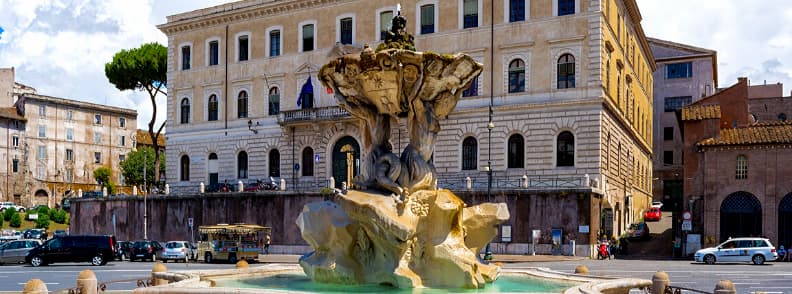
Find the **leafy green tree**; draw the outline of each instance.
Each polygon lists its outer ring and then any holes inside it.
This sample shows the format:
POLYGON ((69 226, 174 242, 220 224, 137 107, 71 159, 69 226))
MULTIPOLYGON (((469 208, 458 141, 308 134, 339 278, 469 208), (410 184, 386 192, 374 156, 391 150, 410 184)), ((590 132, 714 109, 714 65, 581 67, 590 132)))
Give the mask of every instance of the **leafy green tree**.
POLYGON ((115 194, 115 183, 110 179, 112 172, 109 167, 102 166, 93 171, 93 175, 96 181, 103 187, 107 188, 108 194, 115 194))
POLYGON ((66 212, 62 210, 58 210, 51 219, 52 220, 56 223, 61 224, 65 223, 66 221, 66 212))
MULTIPOLYGON (((154 169, 155 165, 155 156, 152 147, 143 146, 135 150, 128 153, 125 160, 121 164, 121 171, 126 183, 130 185, 139 185, 143 184, 143 167, 146 166, 146 183, 156 183, 154 174, 157 174, 154 169)), ((160 172, 164 172, 166 164, 164 154, 161 154, 159 166, 160 172)))
POLYGON ((6 221, 10 221, 13 215, 17 214, 16 209, 14 208, 10 208, 6 209, 3 215, 3 219, 6 221))
POLYGON ((13 227, 18 228, 21 226, 22 222, 22 218, 21 218, 20 214, 16 213, 11 217, 10 222, 10 226, 13 227))
POLYGON ((49 228, 50 224, 50 219, 49 215, 45 214, 41 215, 40 215, 38 219, 36 221, 36 228, 49 228))
MULTIPOLYGON (((167 73, 167 48, 161 44, 153 43, 147 43, 138 48, 121 50, 113 56, 113 60, 105 65, 105 75, 112 84, 121 91, 130 90, 147 91, 152 105, 152 115, 148 125, 148 132, 152 140, 155 159, 155 166, 159 166, 161 148, 157 139, 165 125, 164 121, 155 133, 155 121, 157 117, 156 95, 167 95, 166 91, 167 73)), ((159 173, 154 173, 154 183, 159 182, 159 173)))

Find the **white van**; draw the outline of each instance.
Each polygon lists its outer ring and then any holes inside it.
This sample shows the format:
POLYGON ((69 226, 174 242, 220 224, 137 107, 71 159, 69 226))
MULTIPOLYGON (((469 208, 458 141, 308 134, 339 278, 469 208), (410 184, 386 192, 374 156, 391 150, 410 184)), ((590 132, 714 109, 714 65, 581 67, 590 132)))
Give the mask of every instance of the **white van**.
POLYGON ((703 262, 709 264, 713 264, 717 262, 752 262, 757 265, 761 265, 766 261, 773 261, 779 258, 775 248, 767 238, 734 238, 726 241, 716 247, 713 247, 699 250, 695 253, 694 258, 696 262, 703 262))

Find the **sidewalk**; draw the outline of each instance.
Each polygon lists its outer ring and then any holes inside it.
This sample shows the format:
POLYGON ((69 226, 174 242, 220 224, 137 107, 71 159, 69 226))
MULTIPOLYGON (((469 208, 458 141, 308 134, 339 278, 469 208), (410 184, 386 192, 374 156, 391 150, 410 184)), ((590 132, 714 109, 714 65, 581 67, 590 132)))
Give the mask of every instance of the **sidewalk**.
MULTIPOLYGON (((583 260, 588 257, 574 256, 548 255, 501 255, 495 254, 493 258, 492 262, 514 263, 527 262, 544 262, 567 261, 583 260)), ((259 262, 264 263, 297 263, 299 259, 300 255, 287 255, 275 254, 263 255, 259 254, 259 262)))

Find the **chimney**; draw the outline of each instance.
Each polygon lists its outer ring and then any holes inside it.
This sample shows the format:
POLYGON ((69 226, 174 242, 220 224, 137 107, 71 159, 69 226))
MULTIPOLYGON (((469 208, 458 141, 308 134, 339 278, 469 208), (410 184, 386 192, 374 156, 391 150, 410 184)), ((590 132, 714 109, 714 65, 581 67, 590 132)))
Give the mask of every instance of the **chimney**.
POLYGON ((748 84, 748 80, 747 77, 738 77, 738 83, 744 83, 748 84))

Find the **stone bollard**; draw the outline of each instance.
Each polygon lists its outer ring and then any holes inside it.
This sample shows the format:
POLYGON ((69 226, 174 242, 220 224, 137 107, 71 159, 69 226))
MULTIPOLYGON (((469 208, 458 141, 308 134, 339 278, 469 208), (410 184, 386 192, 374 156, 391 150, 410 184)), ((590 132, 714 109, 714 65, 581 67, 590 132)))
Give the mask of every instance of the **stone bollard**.
POLYGON ((665 290, 666 286, 670 285, 670 282, 669 277, 666 273, 662 271, 658 271, 653 275, 652 280, 652 289, 651 293, 654 294, 661 294, 665 293, 665 290))
POLYGON ((244 190, 244 184, 240 179, 237 184, 238 184, 238 192, 243 192, 244 190))
POLYGON ((80 293, 87 294, 97 294, 98 290, 98 284, 96 276, 91 270, 83 270, 78 274, 77 283, 77 287, 80 291, 80 293))
POLYGON ((281 179, 280 182, 280 189, 281 191, 285 191, 286 189, 286 183, 285 179, 281 179))
POLYGON ((169 195, 170 193, 170 188, 169 184, 165 184, 165 189, 164 191, 165 195, 169 195))
POLYGON ((202 182, 200 182, 199 185, 199 193, 203 194, 204 192, 205 194, 205 184, 202 182))
POLYGON ((137 196, 138 195, 138 191, 137 186, 133 186, 132 196, 133 194, 133 196, 137 196))
POLYGON ((82 189, 78 189, 77 195, 80 199, 81 197, 82 199, 83 193, 82 189))
POLYGON ((38 279, 30 279, 25 285, 22 292, 24 294, 47 294, 48 290, 45 283, 42 280, 38 279))
POLYGON ((108 196, 108 192, 107 187, 103 187, 102 190, 102 196, 106 198, 108 196))
POLYGON ((736 288, 732 281, 728 280, 720 280, 716 285, 714 289, 714 293, 717 294, 735 294, 737 293, 736 288))
POLYGON ((236 268, 239 269, 245 268, 249 268, 249 265, 247 261, 243 259, 241 260, 239 260, 236 264, 236 268))
POLYGON ((329 180, 329 188, 334 189, 335 187, 335 181, 334 177, 330 177, 329 180))
POLYGON ((471 188, 472 190, 472 181, 470 177, 466 177, 465 181, 466 185, 466 189, 470 190, 471 188))
POLYGON ((158 279, 155 277, 155 273, 162 273, 167 272, 167 269, 165 265, 161 262, 156 262, 152 270, 152 276, 153 286, 167 285, 168 281, 164 279, 158 279))
POLYGON ((529 184, 527 175, 523 175, 522 178, 522 187, 524 188, 528 188, 529 184))
POLYGON ((586 266, 582 265, 578 265, 575 269, 575 274, 583 275, 587 275, 589 274, 589 270, 586 266))

